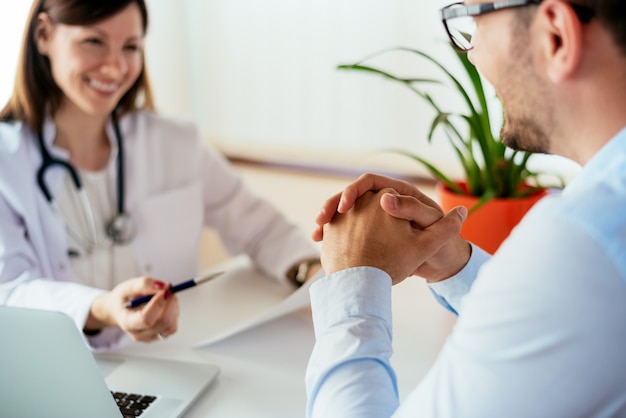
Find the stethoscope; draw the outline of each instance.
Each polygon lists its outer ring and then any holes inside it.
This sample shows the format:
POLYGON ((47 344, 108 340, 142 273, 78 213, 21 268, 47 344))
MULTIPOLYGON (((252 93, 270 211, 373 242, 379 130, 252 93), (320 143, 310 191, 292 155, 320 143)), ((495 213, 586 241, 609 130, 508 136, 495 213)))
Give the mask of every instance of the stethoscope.
MULTIPOLYGON (((38 140, 42 156, 42 163, 37 172, 37 183, 49 204, 63 217, 62 212, 54 200, 45 182, 45 172, 50 168, 57 166, 67 170, 76 189, 90 232, 90 237, 85 237, 66 223, 68 232, 74 239, 82 243, 89 250, 95 249, 97 242, 97 232, 92 208, 77 171, 70 163, 51 156, 45 145, 41 131, 38 136, 38 140)), ((117 163, 117 214, 106 224, 106 235, 111 242, 116 245, 124 245, 130 243, 135 237, 137 233, 136 224, 130 215, 124 211, 124 156, 122 138, 115 112, 111 115, 118 148, 117 163)))

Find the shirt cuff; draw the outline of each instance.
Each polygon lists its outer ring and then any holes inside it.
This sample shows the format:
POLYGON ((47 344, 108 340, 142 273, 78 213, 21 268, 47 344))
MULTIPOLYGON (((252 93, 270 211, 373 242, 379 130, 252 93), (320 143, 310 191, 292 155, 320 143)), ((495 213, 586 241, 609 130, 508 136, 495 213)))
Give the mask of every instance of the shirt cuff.
POLYGON ((95 336, 85 336, 91 350, 95 352, 105 351, 109 351, 127 344, 128 340, 124 331, 117 327, 105 327, 100 333, 95 336))
POLYGON ((479 247, 471 243, 472 247, 472 254, 469 261, 459 273, 447 279, 438 282, 428 283, 428 286, 438 302, 447 309, 458 315, 460 311, 462 299, 470 290, 477 276, 479 270, 485 262, 489 260, 491 256, 479 247))
POLYGON ((337 272, 317 280, 310 288, 311 303, 316 334, 322 330, 341 322, 344 318, 364 315, 378 317, 391 324, 391 288, 392 282, 390 276, 382 270, 371 267, 356 267, 337 272))

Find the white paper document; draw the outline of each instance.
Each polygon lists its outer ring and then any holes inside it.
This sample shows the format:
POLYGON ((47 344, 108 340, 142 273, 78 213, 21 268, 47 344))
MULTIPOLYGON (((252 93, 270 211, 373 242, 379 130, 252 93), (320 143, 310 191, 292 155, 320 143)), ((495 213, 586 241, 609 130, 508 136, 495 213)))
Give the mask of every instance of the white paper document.
POLYGON ((177 294, 180 306, 179 330, 169 338, 167 342, 196 347, 202 347, 215 343, 240 332, 308 306, 310 302, 308 289, 312 281, 310 281, 295 291, 281 283, 254 270, 247 257, 238 257, 210 270, 214 271, 225 270, 224 274, 204 284, 177 294))

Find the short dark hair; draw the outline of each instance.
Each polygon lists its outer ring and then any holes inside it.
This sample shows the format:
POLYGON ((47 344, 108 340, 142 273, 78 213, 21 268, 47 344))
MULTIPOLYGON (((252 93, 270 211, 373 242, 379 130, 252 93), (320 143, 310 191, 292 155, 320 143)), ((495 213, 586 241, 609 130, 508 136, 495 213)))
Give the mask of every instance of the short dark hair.
MULTIPOLYGON (((626 0, 573 0, 568 2, 575 6, 582 6, 575 9, 582 14, 578 16, 586 15, 590 19, 601 21, 612 35, 616 43, 626 57, 626 0)), ((531 22, 534 10, 533 8, 523 8, 518 11, 519 22, 523 26, 528 26, 531 22)))
MULTIPOLYGON (((0 112, 0 121, 20 120, 27 122, 35 133, 41 131, 46 112, 54 114, 60 105, 63 94, 53 79, 49 59, 38 52, 35 33, 39 13, 47 13, 53 22, 69 25, 87 25, 96 23, 118 13, 130 4, 138 4, 142 19, 143 33, 147 33, 148 23, 147 7, 144 0, 35 0, 30 10, 22 40, 13 92, 8 102, 0 112)), ((137 80, 121 99, 117 106, 117 111, 121 114, 139 108, 153 109, 153 98, 145 67, 142 65, 142 70, 137 80)), ((143 56, 142 64, 146 64, 143 56)))
POLYGON ((587 7, 593 11, 593 19, 597 19, 603 22, 624 54, 626 56, 626 1, 622 0, 576 0, 571 3, 587 7))

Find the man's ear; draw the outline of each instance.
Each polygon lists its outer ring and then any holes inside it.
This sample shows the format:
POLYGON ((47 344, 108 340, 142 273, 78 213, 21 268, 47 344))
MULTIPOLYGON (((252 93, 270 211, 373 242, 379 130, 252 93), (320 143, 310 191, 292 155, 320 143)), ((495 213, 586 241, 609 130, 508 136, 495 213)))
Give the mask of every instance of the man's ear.
POLYGON ((543 30, 542 34, 543 38, 541 42, 548 76, 555 84, 559 84, 571 76, 577 69, 580 63, 582 55, 583 31, 583 26, 572 6, 561 0, 544 1, 539 7, 538 14, 539 21, 543 30))
POLYGON ((38 50, 40 54, 46 56, 49 50, 49 44, 52 32, 53 25, 47 13, 41 12, 37 17, 35 25, 34 38, 35 43, 38 50))

